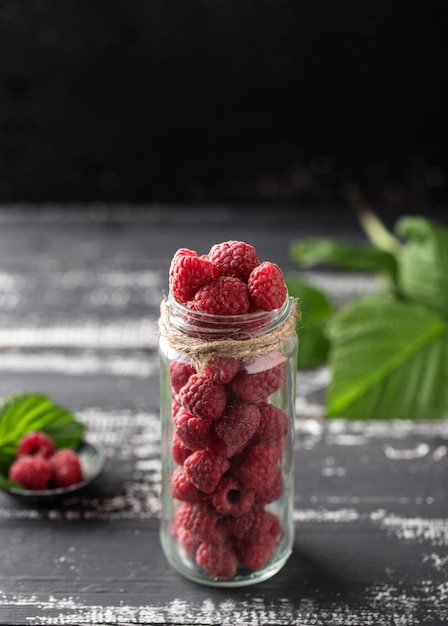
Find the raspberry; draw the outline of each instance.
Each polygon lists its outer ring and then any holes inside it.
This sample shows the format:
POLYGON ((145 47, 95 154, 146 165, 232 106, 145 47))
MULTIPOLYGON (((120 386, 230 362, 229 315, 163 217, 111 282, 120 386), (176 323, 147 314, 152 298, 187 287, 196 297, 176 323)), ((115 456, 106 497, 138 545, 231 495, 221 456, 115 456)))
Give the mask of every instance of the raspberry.
POLYGON ((51 479, 52 486, 57 487, 66 487, 77 483, 82 480, 82 468, 78 454, 73 450, 66 448, 61 448, 55 452, 53 456, 49 459, 53 472, 51 479))
POLYGON ((260 423, 260 411, 255 405, 251 404, 238 403, 236 404, 231 404, 225 411, 224 415, 214 422, 214 429, 216 434, 224 441, 228 448, 228 457, 243 449, 255 433, 260 423))
POLYGON ((250 274, 259 262, 257 253, 254 247, 242 241, 230 240, 225 242, 213 245, 208 255, 210 261, 214 263, 221 275, 234 276, 247 283, 250 274))
POLYGON ((176 468, 171 477, 171 493, 173 498, 185 502, 198 502, 202 499, 202 494, 195 485, 191 482, 186 473, 182 468, 176 468))
POLYGON ((174 360, 170 362, 169 369, 169 373, 172 387, 174 392, 178 393, 182 387, 186 384, 190 376, 196 372, 195 368, 190 364, 186 362, 174 360))
POLYGON ((28 455, 34 456, 35 455, 41 456, 48 459, 55 451, 55 444, 52 438, 42 431, 30 431, 23 436, 20 440, 17 449, 17 457, 28 455))
POLYGON ((267 504, 275 501, 279 499, 283 492, 283 474, 280 468, 278 468, 274 475, 271 481, 264 485, 256 494, 256 498, 257 502, 263 504, 267 504))
POLYGON ((195 306, 195 310, 205 313, 219 315, 238 315, 248 313, 250 303, 248 287, 238 278, 230 276, 221 276, 208 282, 197 291, 194 297, 195 306))
POLYGON ((230 579, 234 577, 237 571, 238 561, 237 557, 232 547, 229 543, 210 543, 202 542, 196 552, 196 562, 201 567, 211 576, 223 579, 230 579))
POLYGON ((177 465, 182 465, 188 457, 192 452, 192 450, 183 444, 176 432, 173 434, 172 445, 172 453, 173 459, 177 465))
POLYGON ((193 484, 206 493, 213 493, 223 475, 228 469, 230 465, 228 460, 224 456, 216 454, 207 448, 204 450, 199 450, 194 452, 185 460, 184 465, 187 475, 193 484))
POLYGON ((175 537, 186 553, 194 557, 201 542, 197 537, 185 528, 181 528, 177 530, 175 537))
POLYGON ((283 440, 288 431, 288 416, 283 410, 271 404, 265 403, 259 403, 259 408, 261 417, 259 426, 256 435, 257 442, 268 444, 270 445, 283 440))
POLYGON ((183 407, 187 409, 196 416, 206 420, 212 421, 221 415, 225 408, 227 397, 224 384, 215 381, 203 375, 197 374, 193 374, 179 392, 179 400, 183 407))
POLYGON ((36 455, 34 456, 22 456, 18 458, 11 464, 8 475, 10 480, 20 483, 24 487, 31 490, 44 490, 48 488, 48 484, 53 472, 50 461, 41 456, 36 455))
POLYGON ((263 537, 262 541, 258 541, 254 543, 242 541, 236 541, 236 550, 240 564, 241 565, 252 570, 256 570, 262 568, 269 560, 272 556, 277 546, 277 541, 272 535, 268 534, 263 537))
POLYGON ((197 450, 205 448, 207 446, 210 436, 210 426, 209 422, 195 416, 185 409, 181 407, 174 419, 175 431, 184 445, 192 450, 197 450))
POLYGON ((231 381, 238 371, 241 363, 237 358, 218 356, 213 356, 207 364, 202 373, 205 376, 212 379, 217 382, 227 383, 231 381))
POLYGON ((266 399, 273 393, 278 390, 285 384, 286 376, 286 369, 284 361, 265 370, 258 371, 258 366, 261 362, 261 358, 252 364, 239 371, 229 384, 230 387, 243 402, 252 403, 258 403, 266 399))
POLYGON ((218 276, 218 272, 215 266, 207 258, 199 257, 196 252, 188 249, 179 249, 175 254, 171 262, 169 273, 169 284, 170 290, 174 298, 182 303, 186 303, 194 298, 195 294, 200 287, 208 282, 213 278, 218 276))
POLYGON ((271 311, 282 306, 287 295, 287 289, 282 271, 278 265, 269 261, 265 261, 254 268, 249 277, 248 282, 248 288, 251 300, 256 309, 260 310, 271 311))
POLYGON ((237 517, 248 512, 254 503, 255 493, 251 490, 245 489, 238 480, 230 476, 224 478, 219 482, 218 486, 213 495, 212 502, 218 512, 224 514, 228 514, 237 517))
POLYGON ((266 534, 271 533, 273 536, 278 534, 277 530, 280 526, 277 516, 270 512, 265 510, 263 506, 256 502, 252 508, 246 513, 237 517, 226 517, 226 528, 228 535, 237 539, 242 539, 250 543, 254 543, 261 540, 266 534))
POLYGON ((211 504, 207 502, 200 502, 196 503, 184 503, 176 513, 176 523, 191 533, 201 541, 216 543, 224 541, 227 537, 225 527, 220 522, 221 518, 211 504))
POLYGON ((277 470, 279 457, 277 448, 264 444, 255 444, 247 447, 236 460, 234 466, 234 470, 241 483, 248 489, 260 490, 273 479, 277 470))

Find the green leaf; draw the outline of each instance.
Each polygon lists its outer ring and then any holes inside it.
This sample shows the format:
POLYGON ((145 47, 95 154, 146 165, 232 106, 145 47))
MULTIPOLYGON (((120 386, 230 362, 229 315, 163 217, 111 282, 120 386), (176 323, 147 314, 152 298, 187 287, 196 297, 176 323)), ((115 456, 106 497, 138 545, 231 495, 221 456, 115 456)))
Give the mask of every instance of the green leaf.
POLYGON ((6 472, 15 457, 18 443, 23 435, 33 430, 40 430, 52 437, 57 448, 64 447, 74 448, 79 444, 86 429, 85 425, 77 420, 67 409, 55 403, 48 397, 42 394, 34 393, 23 393, 6 399, 0 407, 0 471, 6 472))
POLYGON ((448 315, 448 229, 441 226, 422 217, 405 217, 397 222, 396 229, 398 233, 407 240, 398 257, 398 282, 401 292, 410 299, 441 313, 446 319, 448 315))
POLYGON ((299 299, 302 316, 301 320, 297 322, 297 332, 299 339, 299 345, 297 365, 299 369, 312 368, 327 362, 329 347, 329 341, 325 333, 325 324, 334 312, 334 307, 325 293, 304 281, 292 276, 285 276, 285 281, 290 295, 299 299))
POLYGON ((448 332, 446 322, 437 314, 417 305, 392 300, 369 297, 354 302, 334 316, 328 328, 331 343, 330 362, 332 377, 328 392, 327 417, 339 416, 360 419, 389 419, 394 418, 413 419, 442 417, 448 410, 448 332))
POLYGON ((290 246, 290 257, 301 266, 308 267, 323 263, 333 265, 350 271, 379 272, 395 280, 396 272, 396 260, 393 254, 370 246, 357 244, 346 241, 339 241, 327 238, 315 238, 306 240, 292 242, 290 246))

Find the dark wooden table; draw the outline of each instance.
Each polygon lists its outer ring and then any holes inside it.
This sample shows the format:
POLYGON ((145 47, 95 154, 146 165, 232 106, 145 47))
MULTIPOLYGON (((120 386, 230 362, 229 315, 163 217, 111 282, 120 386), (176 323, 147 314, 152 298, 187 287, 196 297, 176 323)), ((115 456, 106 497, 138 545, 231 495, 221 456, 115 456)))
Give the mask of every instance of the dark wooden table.
MULTIPOLYGON (((237 590, 207 588, 184 580, 169 567, 160 548, 158 533, 160 507, 159 394, 156 321, 162 292, 166 289, 168 264, 177 247, 190 247, 203 254, 215 242, 239 238, 254 244, 260 255, 290 269, 287 246, 293 237, 328 233, 360 237, 355 222, 330 213, 324 218, 311 212, 290 215, 264 210, 258 214, 219 207, 204 209, 166 207, 136 208, 95 206, 66 208, 0 209, 0 397, 26 390, 41 390, 72 409, 88 427, 88 438, 102 443, 108 456, 103 474, 81 494, 42 506, 22 502, 1 491, 0 496, 0 624, 78 625, 83 624, 271 625, 336 626, 448 624, 448 420, 434 422, 374 421, 363 423, 321 419, 328 371, 324 368, 298 374, 295 517, 296 535, 293 554, 282 572, 267 582, 237 590)), ((313 277, 340 299, 373 287, 369 279, 314 272, 313 277)))

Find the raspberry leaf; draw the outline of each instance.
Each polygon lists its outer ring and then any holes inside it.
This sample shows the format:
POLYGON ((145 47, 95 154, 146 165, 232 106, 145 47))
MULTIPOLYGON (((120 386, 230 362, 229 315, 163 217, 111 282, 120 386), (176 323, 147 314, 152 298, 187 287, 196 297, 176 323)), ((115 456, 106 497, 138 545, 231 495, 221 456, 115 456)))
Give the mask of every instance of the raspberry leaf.
POLYGON ((329 341, 326 335, 325 326, 335 310, 334 306, 324 292, 304 281, 291 276, 286 276, 285 280, 290 295, 298 299, 302 317, 297 322, 297 332, 299 339, 299 346, 297 364, 299 369, 312 368, 327 362, 329 347, 329 341))
POLYGON ((448 409, 448 333, 446 321, 436 313, 417 305, 386 298, 370 297, 355 301, 335 315, 328 326, 328 330, 331 343, 330 360, 332 379, 328 392, 327 417, 340 416, 359 419, 389 419, 398 418, 409 419, 441 417, 448 409))
POLYGON ((448 318, 448 229, 441 226, 422 217, 413 217, 407 216, 398 221, 396 231, 408 241, 403 245, 398 258, 398 280, 401 291, 408 298, 442 314, 446 318, 448 318))
POLYGON ((394 283, 396 278, 396 259, 394 254, 368 245, 357 244, 347 241, 324 238, 311 238, 307 240, 292 242, 290 246, 290 256, 295 262, 304 267, 309 267, 320 264, 327 264, 353 271, 377 272, 389 277, 394 283))
POLYGON ((0 407, 0 471, 6 471, 14 459, 19 441, 24 434, 33 430, 41 430, 53 438, 57 447, 64 447, 75 448, 79 443, 86 429, 85 425, 75 419, 72 413, 65 408, 55 403, 48 397, 42 394, 34 393, 23 393, 6 399, 0 407))

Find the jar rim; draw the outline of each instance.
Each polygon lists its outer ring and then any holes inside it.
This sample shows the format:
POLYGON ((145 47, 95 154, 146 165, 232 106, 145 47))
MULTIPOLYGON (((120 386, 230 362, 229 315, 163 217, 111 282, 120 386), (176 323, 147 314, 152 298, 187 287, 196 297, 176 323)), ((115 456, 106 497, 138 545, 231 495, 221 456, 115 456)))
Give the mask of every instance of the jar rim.
POLYGON ((265 310, 236 315, 219 315, 192 310, 174 298, 171 292, 169 292, 167 302, 170 312, 171 321, 177 329, 189 334, 193 332, 206 336, 224 335, 229 336, 238 335, 241 340, 247 332, 248 336, 261 335, 272 331, 284 323, 291 313, 292 305, 291 298, 287 295, 281 307, 270 311, 265 310))

